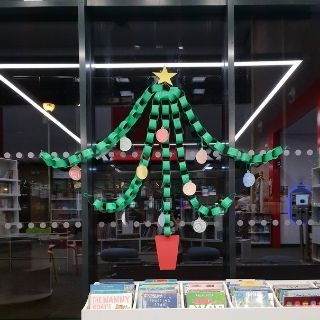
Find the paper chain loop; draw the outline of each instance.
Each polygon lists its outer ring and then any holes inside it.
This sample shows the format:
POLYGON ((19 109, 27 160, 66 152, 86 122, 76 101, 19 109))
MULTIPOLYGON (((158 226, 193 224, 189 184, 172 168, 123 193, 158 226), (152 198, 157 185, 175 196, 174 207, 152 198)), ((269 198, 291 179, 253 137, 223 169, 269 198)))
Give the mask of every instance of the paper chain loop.
MULTIPOLYGON (((178 164, 183 184, 189 182, 190 178, 185 159, 185 152, 183 144, 183 131, 180 117, 182 112, 199 137, 202 145, 229 157, 237 161, 243 162, 250 166, 260 165, 276 159, 283 153, 283 149, 279 146, 263 154, 258 154, 252 156, 233 147, 229 147, 224 143, 220 142, 207 131, 202 125, 193 111, 183 91, 176 87, 172 87, 168 90, 164 90, 163 85, 155 84, 146 89, 142 95, 136 102, 126 118, 104 139, 90 148, 77 152, 65 159, 55 156, 51 156, 48 152, 41 151, 40 156, 47 165, 56 168, 67 168, 87 161, 93 158, 97 158, 109 152, 119 141, 123 137, 131 130, 141 117, 150 101, 152 101, 151 109, 146 137, 139 164, 148 167, 151 157, 155 134, 159 117, 159 112, 161 108, 161 124, 163 128, 169 131, 170 127, 170 119, 173 124, 178 164)), ((171 200, 171 184, 170 147, 169 140, 161 144, 162 162, 162 182, 163 194, 162 211, 165 216, 164 234, 168 236, 171 235, 170 219, 170 212, 172 207, 171 200)), ((109 213, 122 212, 135 199, 142 185, 143 182, 136 174, 131 181, 127 190, 116 200, 110 202, 97 198, 91 204, 99 211, 109 213)), ((234 194, 223 199, 217 205, 210 207, 201 204, 195 195, 187 197, 191 207, 197 211, 199 215, 208 216, 215 216, 223 214, 231 205, 234 198, 234 194)), ((89 200, 90 196, 85 195, 89 200)))

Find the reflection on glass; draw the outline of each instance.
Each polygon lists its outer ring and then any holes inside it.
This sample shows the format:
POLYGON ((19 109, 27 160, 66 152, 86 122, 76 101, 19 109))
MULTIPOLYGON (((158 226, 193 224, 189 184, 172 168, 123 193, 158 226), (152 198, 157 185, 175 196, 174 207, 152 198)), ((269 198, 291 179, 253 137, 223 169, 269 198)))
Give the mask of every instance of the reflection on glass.
MULTIPOLYGON (((242 8, 237 11, 235 32, 236 38, 235 54, 237 61, 271 61, 269 66, 254 65, 242 68, 236 68, 236 147, 257 150, 257 154, 265 153, 279 143, 286 149, 280 160, 272 163, 250 168, 256 179, 253 186, 244 190, 247 205, 242 205, 243 197, 240 192, 236 214, 236 228, 237 236, 251 240, 251 260, 238 263, 253 263, 262 265, 275 264, 296 265, 300 266, 316 262, 318 252, 316 236, 319 230, 310 226, 310 219, 318 221, 316 205, 317 193, 316 184, 318 163, 316 109, 315 98, 316 75, 319 71, 314 52, 317 45, 307 35, 318 28, 316 15, 311 17, 307 13, 313 7, 306 7, 298 13, 294 10, 290 12, 278 10, 276 14, 272 6, 263 13, 255 6, 251 12, 242 8), (244 37, 249 37, 250 41, 245 46, 244 37), (293 62, 292 67, 288 61, 293 62)), ((236 182, 238 192, 243 189, 242 178, 248 168, 237 165, 236 182)))

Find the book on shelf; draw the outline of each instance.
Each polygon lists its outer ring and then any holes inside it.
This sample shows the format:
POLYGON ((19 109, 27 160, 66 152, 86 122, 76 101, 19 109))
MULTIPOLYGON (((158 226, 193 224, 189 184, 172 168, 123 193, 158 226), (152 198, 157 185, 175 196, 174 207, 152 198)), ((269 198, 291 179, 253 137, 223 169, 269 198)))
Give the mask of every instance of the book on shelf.
POLYGON ((224 290, 224 286, 222 282, 207 281, 209 282, 193 282, 189 283, 187 282, 183 284, 183 289, 185 297, 186 307, 189 308, 224 308, 226 305, 226 298, 224 290))
POLYGON ((138 301, 138 308, 176 308, 180 306, 179 291, 179 285, 176 279, 149 279, 139 284, 138 301))
POLYGON ((95 293, 90 293, 89 300, 89 306, 91 310, 96 310, 117 309, 131 309, 133 301, 131 293, 101 293, 93 294, 95 293))
POLYGON ((231 299, 235 307, 273 307, 275 306, 273 293, 271 288, 269 286, 264 280, 246 279, 228 279, 227 282, 227 286, 229 290, 231 299))
POLYGON ((295 306, 320 305, 316 302, 320 299, 320 289, 313 283, 309 281, 304 282, 296 283, 274 284, 273 289, 276 296, 281 304, 286 307, 295 306))
POLYGON ((108 281, 108 279, 104 279, 103 282, 97 282, 91 285, 90 284, 89 304, 89 308, 93 310, 122 309, 131 309, 133 305, 133 298, 135 289, 135 285, 133 281, 129 279, 120 280, 114 281, 108 281))
POLYGON ((223 308, 226 306, 226 302, 225 293, 222 291, 191 291, 186 294, 186 303, 188 308, 223 308))
POLYGON ((284 297, 283 306, 288 307, 310 307, 316 307, 314 306, 320 307, 320 297, 318 296, 309 296, 305 297, 284 297))
POLYGON ((235 307, 274 307, 274 302, 273 293, 264 290, 260 290, 256 291, 251 289, 240 291, 238 290, 234 292, 233 298, 233 302, 235 307))
POLYGON ((143 292, 140 297, 141 301, 141 308, 177 308, 178 306, 178 297, 176 293, 172 292, 166 292, 158 293, 160 292, 155 293, 151 292, 143 292))

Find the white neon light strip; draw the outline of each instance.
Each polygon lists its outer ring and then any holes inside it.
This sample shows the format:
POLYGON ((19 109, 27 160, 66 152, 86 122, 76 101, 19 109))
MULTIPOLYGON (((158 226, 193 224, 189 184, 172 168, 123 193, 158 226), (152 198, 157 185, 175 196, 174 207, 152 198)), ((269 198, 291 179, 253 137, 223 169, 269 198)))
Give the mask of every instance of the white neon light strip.
POLYGON ((253 113, 241 128, 236 134, 235 136, 235 140, 236 142, 239 138, 250 125, 259 114, 266 106, 274 96, 280 89, 293 73, 301 63, 302 61, 303 60, 299 60, 294 63, 284 75, 276 85, 262 102, 253 113))
POLYGON ((1 81, 15 92, 21 97, 35 108, 46 117, 51 121, 54 123, 79 143, 81 142, 80 138, 77 136, 66 127, 54 117, 43 109, 43 108, 27 95, 18 88, 11 82, 3 76, 0 73, 0 81, 1 81))
MULTIPOLYGON (((274 61, 239 61, 234 63, 235 67, 250 67, 291 66, 289 69, 254 112, 239 131, 235 134, 235 140, 236 142, 239 138, 250 125, 258 115, 266 106, 283 85, 289 78, 297 68, 301 64, 302 60, 276 60, 274 61)), ((164 64, 169 68, 218 68, 229 65, 227 63, 219 62, 198 62, 182 63, 176 62, 172 63, 160 62, 158 63, 124 63, 92 64, 91 67, 98 69, 135 69, 137 68, 144 69, 162 68, 164 64)), ((0 69, 78 69, 80 64, 63 63, 57 64, 0 64, 0 69)), ((14 87, 12 87, 6 84, 37 109, 71 136, 78 142, 80 143, 80 138, 76 136, 56 119, 45 111, 29 97, 2 76, 1 81, 5 83, 4 79, 14 87), (18 91, 12 88, 15 87, 18 91), (19 93, 20 91, 24 96, 19 93)))
MULTIPOLYGON (((161 62, 156 63, 109 63, 107 64, 95 63, 91 65, 93 68, 100 69, 122 69, 129 68, 127 69, 144 68, 162 68, 164 64, 168 67, 177 68, 215 68, 229 65, 227 63, 219 62, 197 62, 183 63, 175 62, 171 63, 161 62)), ((24 63, 20 64, 16 63, 17 64, 0 64, 0 69, 79 69, 79 64, 75 63, 60 63, 56 64, 54 63, 32 64, 24 63)), ((273 61, 240 61, 234 63, 235 67, 243 67, 266 66, 293 66, 294 64, 301 63, 301 60, 277 60, 273 61)))
POLYGON ((79 64, 75 63, 76 64, 66 63, 53 63, 33 64, 23 63, 21 64, 17 63, 15 64, 0 64, 0 69, 77 69, 79 68, 79 64))

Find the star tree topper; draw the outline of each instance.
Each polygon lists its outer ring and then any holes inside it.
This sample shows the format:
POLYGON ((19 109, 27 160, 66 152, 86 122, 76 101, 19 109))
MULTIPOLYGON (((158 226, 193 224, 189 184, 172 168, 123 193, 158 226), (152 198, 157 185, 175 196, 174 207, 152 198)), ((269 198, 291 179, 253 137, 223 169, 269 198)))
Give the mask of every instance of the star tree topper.
POLYGON ((172 72, 168 72, 168 71, 165 65, 162 70, 159 72, 153 72, 153 74, 159 78, 158 82, 159 84, 164 83, 165 83, 172 86, 173 85, 171 80, 177 73, 172 72))

